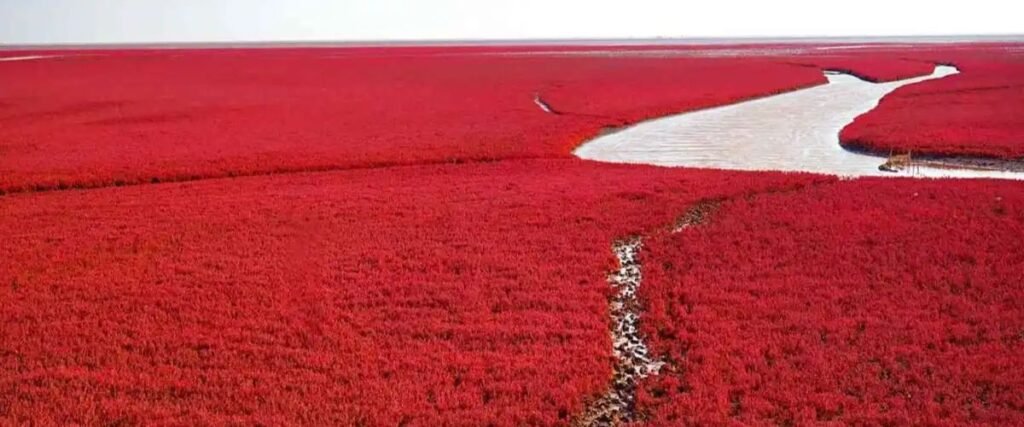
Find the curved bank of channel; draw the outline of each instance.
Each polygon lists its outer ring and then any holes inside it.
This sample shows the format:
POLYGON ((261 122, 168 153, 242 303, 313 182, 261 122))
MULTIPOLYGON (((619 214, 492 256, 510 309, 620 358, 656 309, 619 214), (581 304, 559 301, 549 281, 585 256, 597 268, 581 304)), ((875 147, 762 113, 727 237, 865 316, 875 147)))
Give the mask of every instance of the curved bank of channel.
POLYGON ((847 74, 826 72, 827 84, 768 97, 651 120, 594 139, 578 147, 574 152, 578 157, 598 161, 737 170, 807 172, 845 176, 898 176, 1024 179, 1024 173, 989 170, 956 169, 922 166, 897 173, 883 172, 878 169, 884 158, 845 150, 839 145, 838 133, 856 117, 873 109, 883 96, 901 86, 955 74, 957 70, 950 66, 937 66, 931 75, 885 83, 871 83, 847 74))

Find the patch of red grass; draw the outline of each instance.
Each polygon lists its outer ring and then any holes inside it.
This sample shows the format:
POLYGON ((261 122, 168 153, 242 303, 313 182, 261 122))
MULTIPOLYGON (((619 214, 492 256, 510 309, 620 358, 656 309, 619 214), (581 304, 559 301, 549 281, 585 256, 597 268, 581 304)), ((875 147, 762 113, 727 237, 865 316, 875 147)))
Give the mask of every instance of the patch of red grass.
POLYGON ((723 105, 827 83, 821 71, 770 60, 754 58, 674 58, 625 57, 583 61, 572 65, 577 73, 589 76, 586 84, 565 83, 556 81, 541 92, 544 98, 557 112, 612 118, 616 121, 604 121, 608 125, 624 125, 671 114, 723 105))
POLYGON ((645 278, 640 294, 647 307, 642 323, 654 354, 664 356, 668 366, 645 383, 638 404, 657 425, 720 425, 725 423, 796 425, 823 423, 876 424, 1018 425, 1024 420, 1024 288, 1020 287, 1024 267, 1024 193, 1018 183, 990 181, 929 181, 864 179, 727 202, 703 225, 649 240, 642 255, 645 278))
POLYGON ((817 55, 791 59, 792 63, 806 64, 822 69, 838 71, 853 75, 870 82, 885 82, 899 80, 931 74, 935 68, 935 64, 924 61, 906 60, 890 53, 880 53, 872 51, 867 51, 841 55, 817 55))
POLYGON ((817 70, 748 59, 707 60, 697 59, 519 56, 484 54, 408 54, 379 47, 375 50, 315 49, 274 49, 66 52, 62 58, 4 63, 0 70, 0 189, 9 192, 72 187, 85 187, 283 172, 541 157, 570 157, 571 149, 602 129, 675 112, 721 104, 825 81, 817 70), (575 114, 552 115, 542 111, 533 103, 535 94, 552 98, 554 106, 575 114), (752 67, 762 70, 753 78, 747 73, 752 67))
POLYGON ((943 62, 954 62, 961 70, 960 74, 903 87, 886 96, 875 109, 859 117, 841 132, 841 143, 850 148, 885 154, 912 151, 916 153, 943 156, 970 156, 1015 159, 1024 158, 1024 57, 1014 56, 1006 52, 975 53, 954 51, 931 55, 935 58, 945 58, 943 62))
POLYGON ((566 423, 609 386, 612 366, 605 274, 615 263, 610 244, 614 239, 670 223, 677 213, 703 196, 724 197, 772 188, 788 188, 824 178, 802 175, 736 173, 607 165, 568 159, 402 167, 13 195, 0 201, 0 423, 106 424, 120 422, 203 424, 241 423, 286 424, 551 424, 566 423))
MULTIPOLYGON (((603 128, 824 82, 818 65, 881 78, 901 75, 909 64, 845 54, 799 67, 787 56, 728 59, 567 55, 512 55, 490 48, 109 51, 0 65, 0 191, 10 192, 350 168, 355 170, 206 180, 184 183, 3 196, 0 206, 0 423, 355 424, 564 424, 605 391, 612 375, 605 274, 616 265, 610 247, 615 239, 662 229, 698 200, 730 198, 707 225, 645 240, 642 324, 655 355, 671 363, 641 391, 640 409, 657 422, 722 422, 1013 423, 1020 421, 1021 292, 1023 200, 1015 183, 863 180, 833 185, 833 178, 596 164, 567 158, 575 145, 603 128), (790 190, 810 183, 828 184, 791 193, 744 198, 754 192, 790 190), (543 113, 532 101, 539 94, 561 114, 543 113)), ((918 50, 907 58, 975 64, 973 50, 918 50)))

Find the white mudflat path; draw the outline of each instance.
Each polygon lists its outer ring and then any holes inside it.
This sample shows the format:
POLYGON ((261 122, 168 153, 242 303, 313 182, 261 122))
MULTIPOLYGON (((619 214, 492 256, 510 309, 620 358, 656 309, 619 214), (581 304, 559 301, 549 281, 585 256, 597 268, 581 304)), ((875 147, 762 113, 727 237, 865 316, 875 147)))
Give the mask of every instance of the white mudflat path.
POLYGON ((913 171, 891 173, 877 170, 886 159, 845 150, 839 145, 838 132, 856 117, 873 109, 884 95, 901 86, 958 73, 954 67, 938 66, 931 75, 885 83, 870 83, 847 74, 827 73, 828 84, 744 102, 651 120, 593 139, 573 151, 578 157, 598 161, 737 170, 807 172, 845 176, 901 176, 1024 179, 1024 174, 1001 171, 915 167, 913 171))
POLYGON ((0 62, 4 62, 21 61, 42 59, 58 57, 55 55, 29 55, 27 56, 20 56, 0 57, 0 62))

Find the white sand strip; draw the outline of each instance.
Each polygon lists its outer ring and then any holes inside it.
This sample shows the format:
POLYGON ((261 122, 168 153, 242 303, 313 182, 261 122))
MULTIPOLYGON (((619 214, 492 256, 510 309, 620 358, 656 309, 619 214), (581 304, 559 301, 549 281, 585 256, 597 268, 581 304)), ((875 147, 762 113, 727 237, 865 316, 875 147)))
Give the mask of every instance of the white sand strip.
POLYGON ((914 46, 916 45, 908 44, 879 43, 880 44, 869 44, 847 45, 841 45, 821 46, 815 48, 818 50, 839 50, 862 49, 899 49, 916 47, 914 46))
POLYGON ((875 84, 841 73, 827 73, 828 84, 769 97, 647 121, 594 139, 577 148, 574 154, 581 158, 607 162, 757 171, 761 170, 807 172, 845 176, 903 176, 1024 179, 1024 173, 976 170, 915 167, 913 172, 888 173, 877 169, 886 159, 847 151, 839 145, 838 132, 856 117, 874 108, 884 95, 901 86, 958 73, 954 67, 938 66, 931 75, 892 82, 875 84))
POLYGON ((555 114, 551 108, 544 100, 540 98, 539 94, 534 94, 534 103, 543 111, 551 114, 555 114))
POLYGON ((0 57, 0 62, 4 62, 21 61, 42 59, 59 57, 55 55, 29 55, 27 56, 20 56, 4 57, 0 57))

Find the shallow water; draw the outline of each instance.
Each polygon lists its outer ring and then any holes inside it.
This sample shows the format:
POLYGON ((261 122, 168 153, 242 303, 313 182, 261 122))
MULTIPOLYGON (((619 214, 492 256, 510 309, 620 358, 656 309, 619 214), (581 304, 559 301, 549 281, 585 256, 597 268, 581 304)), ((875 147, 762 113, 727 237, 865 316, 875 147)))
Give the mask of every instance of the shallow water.
POLYGON ((577 148, 574 153, 580 158, 615 163, 638 163, 658 165, 757 171, 762 170, 820 173, 843 176, 896 176, 1024 179, 1023 173, 920 167, 910 171, 891 173, 879 171, 878 167, 886 159, 845 150, 839 145, 838 132, 856 117, 874 108, 884 95, 901 86, 958 73, 954 67, 938 66, 931 75, 885 83, 870 83, 847 74, 827 73, 828 84, 730 105, 691 112, 648 121, 594 139, 577 148))

